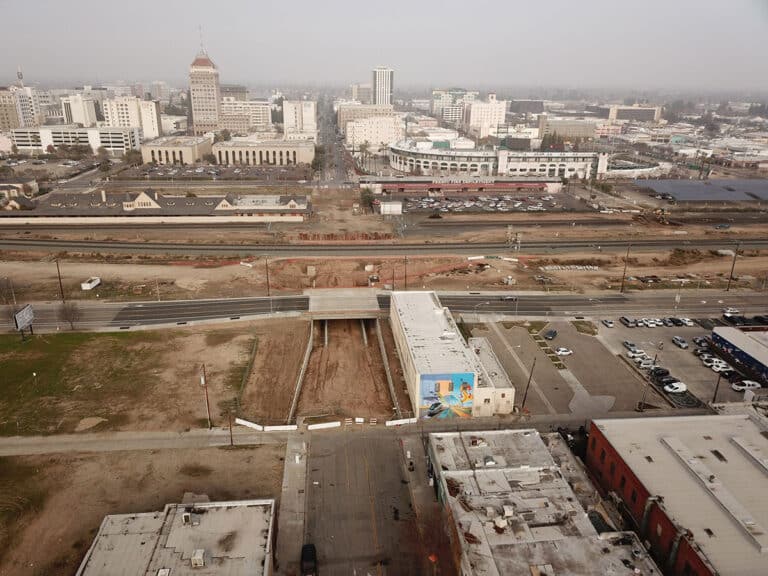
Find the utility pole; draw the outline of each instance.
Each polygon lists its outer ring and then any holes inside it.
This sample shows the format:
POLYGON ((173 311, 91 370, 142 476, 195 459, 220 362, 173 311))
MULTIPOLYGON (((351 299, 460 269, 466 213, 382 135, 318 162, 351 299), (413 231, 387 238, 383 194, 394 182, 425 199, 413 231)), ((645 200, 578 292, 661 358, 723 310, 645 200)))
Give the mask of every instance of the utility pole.
POLYGON ((230 442, 230 446, 234 446, 233 436, 232 423, 233 425, 232 418, 232 413, 230 410, 228 414, 229 418, 229 430, 230 442))
POLYGON ((65 298, 63 288, 62 280, 60 270, 59 262, 58 257, 55 261, 56 263, 58 279, 62 304, 65 304, 65 298))
POLYGON ((200 379, 201 381, 201 385, 204 389, 206 409, 208 424, 209 431, 212 427, 208 390, 205 364, 203 362, 202 366, 202 370, 200 379))
POLYGON ((712 400, 711 404, 712 403, 713 405, 716 401, 718 391, 722 375, 721 373, 718 373, 718 377, 715 388, 712 400))
POLYGON ((532 378, 536 363, 537 358, 534 357, 533 365, 529 374, 528 380, 526 386, 520 410, 521 412, 524 410, 527 398, 528 393, 532 378))
POLYGON ((625 281, 627 269, 629 257, 631 245, 631 243, 627 245, 627 250, 623 272, 620 289, 620 293, 624 292, 625 285, 625 281))
POLYGON ((265 256, 266 281, 267 283, 267 296, 270 297, 271 295, 270 281, 269 272, 269 265, 268 256, 265 256))
POLYGON ((730 290, 732 280, 735 267, 736 261, 740 247, 740 240, 736 246, 736 251, 735 249, 731 268, 726 289, 726 292, 730 290))

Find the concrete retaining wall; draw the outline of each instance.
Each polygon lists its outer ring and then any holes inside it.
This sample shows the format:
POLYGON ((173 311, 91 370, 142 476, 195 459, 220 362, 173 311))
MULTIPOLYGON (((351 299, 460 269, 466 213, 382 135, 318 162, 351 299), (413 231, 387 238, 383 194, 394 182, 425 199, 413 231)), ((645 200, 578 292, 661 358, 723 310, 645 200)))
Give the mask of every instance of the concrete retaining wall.
POLYGON ((314 321, 310 321, 309 337, 305 353, 295 387, 295 390, 287 421, 290 422, 294 420, 297 406, 305 373, 307 368, 313 345, 314 325, 314 321))
POLYGON ((399 419, 387 421, 385 422, 385 426, 398 426, 403 425, 414 424, 418 422, 418 418, 409 418, 405 419, 399 419))
POLYGON ((275 425, 271 426, 264 426, 263 429, 265 432, 274 431, 295 431, 298 429, 298 425, 275 425))
POLYGON ((384 367, 391 398, 395 407, 396 414, 400 419, 402 416, 401 410, 398 403, 391 374, 386 350, 382 333, 379 319, 376 319, 376 332, 384 367))

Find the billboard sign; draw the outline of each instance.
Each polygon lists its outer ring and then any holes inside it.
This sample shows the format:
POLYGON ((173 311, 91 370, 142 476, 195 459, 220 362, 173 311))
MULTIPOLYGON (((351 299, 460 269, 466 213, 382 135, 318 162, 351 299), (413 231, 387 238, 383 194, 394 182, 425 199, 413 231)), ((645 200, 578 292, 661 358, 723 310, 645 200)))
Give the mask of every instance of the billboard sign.
POLYGON ((429 374, 421 376, 419 416, 427 418, 435 418, 444 419, 457 417, 462 418, 467 418, 471 416, 475 383, 475 373, 453 373, 451 374, 429 374))
POLYGON ((33 309, 31 305, 27 305, 14 314, 14 319, 17 330, 21 331, 31 326, 34 320, 34 314, 33 309))

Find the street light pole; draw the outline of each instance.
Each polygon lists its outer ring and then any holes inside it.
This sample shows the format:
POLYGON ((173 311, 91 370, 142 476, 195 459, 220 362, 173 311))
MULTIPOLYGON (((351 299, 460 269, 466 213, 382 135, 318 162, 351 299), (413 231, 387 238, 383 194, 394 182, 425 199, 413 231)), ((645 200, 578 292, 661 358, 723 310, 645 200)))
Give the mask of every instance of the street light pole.
POLYGON ((718 373, 718 377, 715 388, 712 400, 711 404, 712 403, 713 405, 716 401, 718 391, 722 375, 721 373, 718 373))
POLYGON ((58 280, 60 289, 60 293, 62 302, 63 305, 65 302, 65 298, 63 288, 62 280, 60 270, 59 262, 58 257, 55 261, 56 263, 58 280))
POLYGON ((521 412, 524 410, 527 398, 528 393, 532 378, 536 363, 537 358, 535 356, 534 359, 531 370, 529 374, 528 380, 526 386, 521 406, 521 412))
POLYGON ((205 400, 207 416, 208 424, 208 428, 211 429, 212 427, 210 408, 208 390, 206 372, 205 364, 203 362, 202 366, 201 379, 201 385, 203 386, 205 394, 205 400))
POLYGON ((629 256, 631 246, 631 242, 627 247, 627 251, 626 255, 622 278, 621 282, 620 293, 624 292, 625 285, 625 281, 629 256))
POLYGON ((737 258, 740 246, 740 241, 737 243, 733 258, 730 272, 726 289, 728 292, 730 289, 736 262, 736 258, 737 258))

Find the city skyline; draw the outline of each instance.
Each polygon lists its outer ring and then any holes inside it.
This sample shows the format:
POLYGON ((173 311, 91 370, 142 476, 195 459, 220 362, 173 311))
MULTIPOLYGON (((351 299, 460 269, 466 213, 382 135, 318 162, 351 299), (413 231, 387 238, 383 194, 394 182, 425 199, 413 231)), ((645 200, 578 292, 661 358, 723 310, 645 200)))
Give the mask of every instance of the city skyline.
MULTIPOLYGON (((544 6, 499 5, 486 1, 472 5, 480 28, 474 33, 461 19, 435 18, 433 4, 407 5, 396 2, 385 11, 362 8, 345 1, 321 6, 302 2, 287 26, 263 26, 263 22, 285 23, 284 5, 270 2, 255 5, 234 3, 228 11, 212 12, 199 2, 152 5, 150 18, 145 2, 124 6, 119 19, 106 19, 99 4, 86 0, 76 15, 67 4, 43 2, 31 6, 16 2, 0 2, 0 8, 9 21, 33 22, 37 13, 47 14, 36 24, 40 45, 30 46, 25 26, 11 27, 6 31, 7 47, 0 63, 0 78, 4 84, 14 81, 17 67, 21 65, 30 84, 164 80, 183 87, 189 63, 200 48, 200 23, 205 47, 228 82, 252 85, 341 85, 368 80, 372 68, 381 64, 396 70, 398 88, 465 86, 516 86, 571 87, 578 89, 621 87, 636 89, 701 89, 705 91, 763 90, 768 66, 762 56, 768 52, 768 6, 754 0, 740 0, 730 5, 729 28, 722 28, 722 14, 701 10, 699 4, 688 0, 669 5, 653 1, 633 10, 597 1, 581 3, 575 12, 570 3, 554 2, 544 6), (98 49, 98 28, 108 26, 114 37, 139 38, 98 49), (58 29, 67 28, 66 59, 50 59, 58 29)), ((452 1, 440 3, 441 14, 457 13, 464 4, 452 1)))

